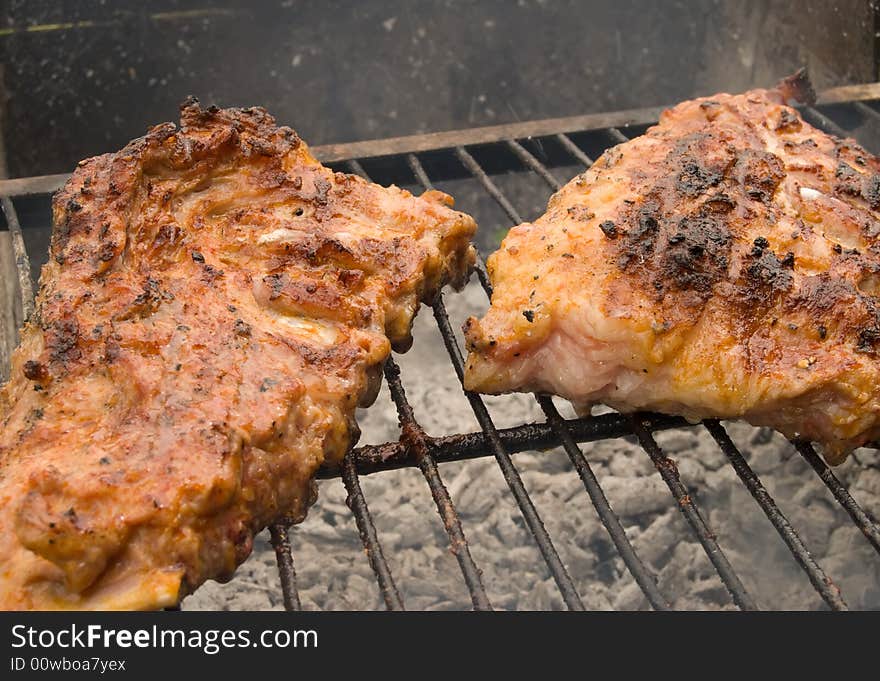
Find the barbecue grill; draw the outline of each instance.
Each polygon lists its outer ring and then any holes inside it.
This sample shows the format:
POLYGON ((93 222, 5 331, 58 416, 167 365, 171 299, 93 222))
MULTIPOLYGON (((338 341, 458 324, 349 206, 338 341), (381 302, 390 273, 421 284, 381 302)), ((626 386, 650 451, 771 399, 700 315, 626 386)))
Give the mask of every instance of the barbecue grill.
MULTIPOLYGON (((419 467, 430 490, 475 610, 491 610, 492 606, 451 497, 443 481, 440 463, 493 456, 567 608, 575 610, 585 609, 577 589, 529 495, 511 455, 518 452, 562 447, 617 551, 651 606, 661 611, 671 606, 649 569, 636 552, 580 444, 633 435, 652 462, 737 607, 748 611, 758 607, 729 561, 676 466, 653 437, 656 431, 693 426, 680 418, 651 414, 626 415, 610 413, 573 419, 563 418, 550 396, 534 395, 547 421, 497 429, 481 396, 465 393, 481 431, 433 438, 419 425, 405 392, 399 367, 392 356, 384 366, 384 375, 400 421, 400 440, 353 449, 338 468, 324 467, 321 478, 341 477, 365 552, 388 610, 403 610, 404 603, 386 558, 359 477, 402 467, 419 467)), ((453 180, 468 182, 498 205, 512 225, 524 220, 500 185, 499 178, 510 171, 527 171, 532 181, 553 192, 562 186, 551 168, 578 164, 585 169, 603 149, 638 135, 660 115, 656 108, 573 117, 314 148, 315 155, 335 170, 354 173, 378 183, 431 188, 434 182, 453 180)), ((5 320, 16 327, 33 311, 32 273, 46 253, 35 234, 47 235, 49 195, 66 181, 63 174, 0 181, 0 196, 15 263, 14 299, 5 320)), ((700 426, 707 430, 827 606, 837 611, 848 607, 832 576, 825 572, 720 423, 711 419, 700 426)), ((854 136, 873 152, 880 148, 880 83, 842 87, 824 92, 817 107, 801 107, 802 116, 815 126, 838 136, 854 136)), ((872 547, 880 554, 880 526, 857 502, 808 442, 794 442, 795 447, 872 547)), ((290 611, 301 608, 287 525, 277 524, 269 529, 275 551, 284 606, 290 611)), ((459 382, 463 374, 463 356, 441 296, 432 304, 433 315, 459 382)), ((487 295, 492 290, 482 259, 476 265, 476 275, 487 295)), ((480 216, 471 206, 460 204, 466 210, 480 216)))

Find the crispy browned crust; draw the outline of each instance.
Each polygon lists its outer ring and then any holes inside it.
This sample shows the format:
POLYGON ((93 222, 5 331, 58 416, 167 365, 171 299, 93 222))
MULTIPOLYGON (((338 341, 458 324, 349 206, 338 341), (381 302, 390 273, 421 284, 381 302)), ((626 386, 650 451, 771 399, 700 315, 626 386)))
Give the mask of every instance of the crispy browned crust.
POLYGON ((608 150, 590 170, 574 179, 551 199, 544 217, 514 229, 488 264, 496 292, 486 318, 467 322, 469 350, 467 387, 488 392, 537 389, 555 392, 584 405, 603 401, 623 410, 652 409, 699 417, 740 417, 825 444, 829 461, 841 461, 846 452, 880 435, 880 312, 877 295, 880 291, 880 160, 851 140, 836 139, 810 126, 785 101, 790 98, 810 99, 809 82, 799 75, 783 81, 778 88, 687 101, 664 113, 659 124, 641 137, 608 150), (584 362, 591 366, 580 383, 570 378, 584 362), (572 364, 560 367, 547 360, 551 352, 572 364))
POLYGON ((434 191, 417 198, 395 187, 387 189, 321 167, 292 129, 278 126, 263 109, 202 109, 194 99, 182 107, 181 126, 159 125, 117 153, 84 160, 53 202, 55 227, 49 263, 43 268, 35 317, 25 328, 0 397, 0 608, 150 608, 171 605, 206 579, 227 577, 250 552, 254 533, 282 515, 301 520, 314 497, 313 475, 324 460, 340 458, 356 439, 355 406, 369 400, 391 343, 405 349, 415 309, 448 282, 462 284, 474 256, 468 241, 476 226, 470 217, 450 210, 451 198, 434 191))

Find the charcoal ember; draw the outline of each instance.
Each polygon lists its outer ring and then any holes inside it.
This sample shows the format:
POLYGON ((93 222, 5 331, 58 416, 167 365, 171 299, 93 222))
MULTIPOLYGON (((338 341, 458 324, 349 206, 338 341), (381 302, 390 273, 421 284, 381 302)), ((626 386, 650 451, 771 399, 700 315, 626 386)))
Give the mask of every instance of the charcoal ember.
POLYGON ((353 609, 362 609, 365 604, 372 604, 376 597, 376 584, 372 581, 360 575, 353 574, 348 576, 342 596, 345 602, 353 609))
POLYGON ((693 595, 687 595, 674 600, 671 607, 676 610, 709 610, 713 611, 734 610, 737 608, 730 602, 723 604, 693 595))
POLYGON ((539 564, 541 559, 540 555, 535 547, 531 546, 518 546, 504 552, 504 555, 499 557, 497 563, 497 567, 503 570, 518 571, 526 570, 529 571, 539 564))
POLYGON ((588 610, 605 611, 609 611, 614 609, 610 599, 610 591, 606 586, 593 583, 582 586, 579 590, 585 606, 588 610))
POLYGON ((659 476, 655 475, 651 477, 629 478, 610 476, 602 480, 602 485, 612 506, 620 516, 629 517, 658 512, 668 509, 674 502, 671 498, 667 487, 659 476))
POLYGON ((854 485, 852 491, 863 508, 875 518, 880 518, 880 469, 865 469, 859 473, 854 485))
POLYGON ((450 586, 443 581, 438 581, 432 578, 434 576, 424 573, 418 576, 408 579, 403 593, 408 601, 410 597, 425 597, 430 599, 432 603, 437 603, 449 600, 451 591, 450 586))
POLYGON ((552 580, 545 580, 537 583, 534 587, 525 597, 522 601, 522 607, 519 609, 544 611, 559 610, 566 609, 558 590, 552 580))
POLYGON ((722 606, 728 603, 730 599, 729 593, 721 581, 717 577, 715 578, 696 580, 690 588, 690 595, 702 601, 706 601, 712 604, 716 604, 722 606))
POLYGON ((631 447, 614 452, 614 454, 608 462, 609 473, 617 477, 643 477, 651 474, 654 469, 650 458, 640 451, 636 451, 631 447))
POLYGON ((664 564, 677 544, 687 536, 687 528, 677 511, 671 510, 666 513, 655 518, 649 526, 635 539, 634 544, 643 560, 650 565, 658 567, 664 564))
POLYGON ((502 594, 490 594, 491 599, 493 606, 496 610, 502 610, 513 611, 517 610, 517 605, 520 601, 522 597, 522 594, 510 592, 509 591, 502 594))
POLYGON ((592 580, 596 573, 597 557, 595 552, 585 550, 576 544, 571 544, 564 549, 564 560, 570 575, 577 582, 588 582, 592 580))
POLYGON ((699 438, 698 433, 691 429, 682 429, 680 430, 672 430, 659 432, 655 434, 655 440, 667 454, 677 454, 681 452, 692 453, 697 445, 699 438))
POLYGON ((754 446, 759 446, 769 444, 774 439, 774 432, 772 429, 765 427, 756 428, 750 439, 750 444, 754 446))
POLYGON ((802 482, 806 480, 807 476, 806 474, 810 472, 810 466, 801 456, 793 455, 786 459, 782 467, 781 471, 774 472, 784 479, 797 479, 802 482))
POLYGON ((422 609, 429 611, 451 611, 460 609, 457 603, 453 601, 447 600, 443 600, 426 606, 422 609))
POLYGON ((445 535, 441 535, 434 530, 440 530, 439 521, 435 513, 430 513, 430 509, 416 509, 412 503, 404 503, 397 507, 394 512, 386 512, 374 517, 375 523, 378 530, 383 533, 394 534, 399 538, 392 544, 386 535, 382 535, 386 542, 399 549, 408 548, 417 548, 421 549, 423 545, 445 540, 445 535))
POLYGON ((841 520, 837 515, 834 509, 827 502, 820 500, 815 500, 803 507, 798 516, 798 525, 802 538, 812 552, 816 555, 821 556, 825 555, 828 549, 832 530, 838 525, 841 520))
POLYGON ((704 480, 704 487, 716 494, 722 495, 727 493, 733 487, 740 484, 736 474, 732 467, 728 466, 712 471, 707 471, 704 480))
POLYGON ((446 474, 446 485, 449 495, 455 500, 459 500, 464 490, 475 483, 491 466, 492 462, 486 459, 479 459, 466 462, 462 465, 453 464, 443 469, 446 474))
POLYGON ((495 513, 494 532, 503 544, 507 546, 522 544, 527 538, 524 522, 521 517, 505 510, 502 510, 495 513))
POLYGON ((851 607, 861 609, 876 609, 880 600, 880 568, 877 564, 875 552, 858 529, 852 526, 843 525, 833 530, 829 543, 828 554, 822 561, 823 567, 843 591, 851 607))
POLYGON ((496 477, 496 472, 485 467, 482 471, 476 471, 475 477, 467 483, 459 494, 453 497, 460 514, 464 516, 484 517, 497 503, 497 495, 501 492, 499 481, 492 479, 496 477))
MULTIPOLYGON (((721 583, 708 560, 700 545, 693 542, 682 542, 675 547, 667 563, 663 566, 658 575, 658 586, 665 595, 673 601, 679 598, 693 596, 695 587, 699 583, 714 579, 721 583)), ((724 605, 704 598, 702 600, 708 605, 724 605)))
POLYGON ((604 440, 595 442, 591 444, 585 456, 591 464, 607 464, 620 449, 620 442, 604 440))
POLYGON ((557 489, 560 499, 566 502, 576 501, 582 498, 587 494, 583 483, 579 477, 575 474, 568 474, 570 475, 559 476, 557 480, 557 489))
POLYGON ((783 462, 783 457, 782 452, 779 447, 774 447, 762 446, 753 448, 749 460, 749 465, 756 474, 763 475, 780 469, 783 462))
POLYGON ((414 610, 427 610, 432 608, 437 605, 438 602, 434 596, 419 596, 407 595, 406 602, 407 608, 414 610))
POLYGON ((880 449, 862 448, 855 451, 854 453, 854 457, 862 466, 876 469, 880 469, 880 449))
POLYGON ((347 544, 349 540, 344 529, 327 523, 323 518, 317 518, 309 522, 308 526, 303 527, 302 534, 315 541, 323 541, 328 543, 341 542, 347 544))
POLYGON ((830 496, 829 492, 825 485, 815 476, 804 481, 799 487, 792 500, 794 504, 801 506, 809 504, 814 501, 821 501, 828 500, 830 496))
POLYGON ((697 460, 689 456, 679 458, 676 463, 681 480, 687 485, 697 487, 705 480, 706 468, 697 460))
POLYGON ((539 470, 527 470, 520 475, 530 494, 538 494, 554 488, 558 481, 559 476, 539 470))
POLYGON ((613 610, 624 611, 631 611, 646 610, 651 607, 638 584, 630 577, 623 586, 618 587, 612 604, 613 610))

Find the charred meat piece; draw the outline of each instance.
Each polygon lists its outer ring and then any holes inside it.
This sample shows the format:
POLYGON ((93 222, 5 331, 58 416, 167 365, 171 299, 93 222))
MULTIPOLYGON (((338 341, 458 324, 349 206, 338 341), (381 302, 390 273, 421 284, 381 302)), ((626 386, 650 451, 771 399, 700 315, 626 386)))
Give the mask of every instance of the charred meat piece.
POLYGON ((482 320, 468 320, 467 388, 481 392, 540 391, 563 396, 582 409, 602 402, 622 411, 655 410, 697 420, 705 417, 738 418, 777 429, 787 436, 819 441, 829 462, 840 463, 850 450, 880 437, 880 160, 851 140, 836 139, 810 126, 785 101, 808 92, 802 76, 786 79, 777 88, 687 101, 663 113, 659 124, 638 138, 607 150, 591 169, 574 179, 550 199, 547 212, 534 222, 514 227, 487 265, 495 288, 490 310, 482 320))
POLYGON ((202 109, 194 99, 183 105, 181 127, 160 124, 119 152, 83 161, 53 202, 55 227, 49 263, 43 268, 35 316, 23 330, 8 382, 0 393, 0 608, 155 608, 172 605, 207 579, 228 577, 250 552, 254 533, 278 518, 302 519, 316 495, 312 477, 321 463, 338 461, 358 437, 354 408, 371 401, 390 348, 407 349, 413 315, 447 283, 461 285, 473 260, 473 219, 452 210, 449 196, 431 191, 418 198, 393 186, 387 189, 320 166, 293 130, 278 126, 263 109, 202 109))

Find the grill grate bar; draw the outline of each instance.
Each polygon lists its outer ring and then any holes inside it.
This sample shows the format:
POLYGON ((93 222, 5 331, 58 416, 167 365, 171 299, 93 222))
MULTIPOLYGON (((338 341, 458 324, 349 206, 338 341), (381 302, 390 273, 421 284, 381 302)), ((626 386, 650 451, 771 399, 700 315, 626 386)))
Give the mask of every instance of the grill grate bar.
POLYGON ((804 105, 800 110, 802 117, 809 123, 814 126, 843 139, 850 137, 846 130, 819 111, 813 107, 804 105))
POLYGON ((433 185, 423 166, 415 154, 409 153, 406 157, 407 163, 420 185, 426 190, 433 189, 433 185))
POLYGON ((847 606, 841 595, 840 590, 821 568, 796 532, 731 439, 723 426, 719 421, 713 419, 704 421, 704 425, 716 441, 742 481, 761 508, 810 580, 814 587, 832 610, 848 610, 847 606))
POLYGON ((611 139, 617 144, 628 142, 630 138, 623 133, 616 127, 612 127, 607 129, 606 131, 611 139))
MULTIPOLYGON (((481 574, 472 557, 461 524, 460 519, 449 494, 441 479, 437 465, 428 447, 428 437, 416 419, 412 408, 407 399, 400 375, 400 370, 393 358, 389 356, 385 364, 384 371, 386 381, 397 411, 401 430, 401 442, 415 453, 415 459, 428 485, 449 538, 451 551, 458 561, 475 610, 493 610, 482 582, 481 574)), ((367 181, 372 180, 358 161, 351 161, 348 165, 351 170, 367 181)), ((430 185, 427 175, 422 171, 426 183, 430 185)))
POLYGON ((286 611, 298 611, 302 609, 296 583, 296 578, 289 538, 288 524, 280 522, 270 526, 270 536, 272 545, 275 552, 282 590, 283 603, 286 611))
POLYGON ((593 164, 593 160, 586 154, 564 133, 560 133, 555 136, 555 138, 569 154, 587 168, 590 168, 593 164))
POLYGON ((348 495, 346 499, 346 503, 354 515, 360 536, 367 556, 378 582, 379 588, 387 608, 393 611, 404 610, 404 605, 379 542, 377 532, 360 485, 356 464, 356 460, 350 450, 344 458, 341 473, 348 495))
MULTIPOLYGON (((524 221, 510 202, 497 187, 488 177, 485 172, 469 152, 462 147, 455 147, 455 153, 459 159, 472 175, 480 180, 484 188, 516 225, 524 221)), ((488 275, 484 281, 488 282, 488 275)))
POLYGON ((528 151, 518 142, 514 140, 508 140, 507 145, 521 161, 542 179, 552 190, 557 191, 562 187, 562 183, 557 180, 544 165, 539 162, 535 156, 528 151))
POLYGON ((16 268, 18 275, 19 297, 22 314, 23 322, 30 320, 34 309, 34 294, 31 276, 30 264, 26 250, 21 226, 12 200, 4 196, 0 200, 10 233, 16 268))
POLYGON ((459 564, 475 610, 493 610, 482 581, 481 572, 474 562, 457 512, 447 489, 442 481, 437 464, 429 450, 426 434, 416 420, 411 406, 407 400, 400 376, 400 369, 390 356, 385 364, 385 377, 394 402, 398 410, 401 426, 401 438, 415 452, 415 459, 427 482, 448 536, 451 550, 459 564))
MULTIPOLYGON (((615 412, 579 419, 563 420, 563 424, 575 442, 591 442, 622 437, 632 434, 628 420, 622 415, 615 412)), ((399 441, 375 445, 362 446, 354 450, 358 473, 365 474, 396 469, 413 465, 414 459, 410 448, 399 441)), ((496 430, 506 452, 513 454, 529 450, 541 450, 561 446, 563 442, 549 423, 531 423, 496 430)), ((491 445, 485 433, 479 431, 427 439, 434 459, 439 463, 467 460, 484 456, 491 445)), ((678 417, 651 414, 651 431, 685 428, 693 425, 678 417)), ((318 477, 324 479, 340 477, 340 467, 327 466, 319 470, 318 477)))
POLYGON ((846 488, 834 474, 826 463, 816 452, 812 444, 804 442, 794 442, 795 447, 812 467, 838 502, 850 516, 854 522, 877 552, 880 553, 880 528, 877 524, 861 507, 852 497, 846 488))
MULTIPOLYGON (((663 454, 650 432, 646 430, 642 424, 632 420, 633 427, 643 447, 648 453, 661 475, 679 504, 679 508, 685 516, 714 566, 739 607, 747 610, 758 609, 747 592, 699 512, 684 486, 677 477, 677 471, 673 477, 670 468, 674 468, 674 463, 663 454)), ((508 211, 504 204, 510 204, 502 193, 473 158, 468 156, 473 163, 467 165, 490 195, 499 197, 505 202, 497 201, 513 222, 520 222, 518 215, 514 209, 508 211)), ((533 156, 529 155, 529 166, 541 164, 533 156)), ((615 137, 626 139, 618 130, 612 129, 615 137)), ((487 286, 487 293, 491 294, 491 286, 487 286)))
POLYGON ((665 455, 648 429, 646 422, 638 415, 631 418, 634 432, 678 503, 678 507, 693 530, 705 551, 738 607, 744 610, 757 610, 757 606, 736 574, 717 541, 716 537, 703 518, 687 489, 680 479, 677 467, 674 461, 665 455))
POLYGON ((861 114, 865 117, 875 120, 880 120, 880 112, 869 106, 863 102, 857 101, 852 104, 855 109, 861 114))

